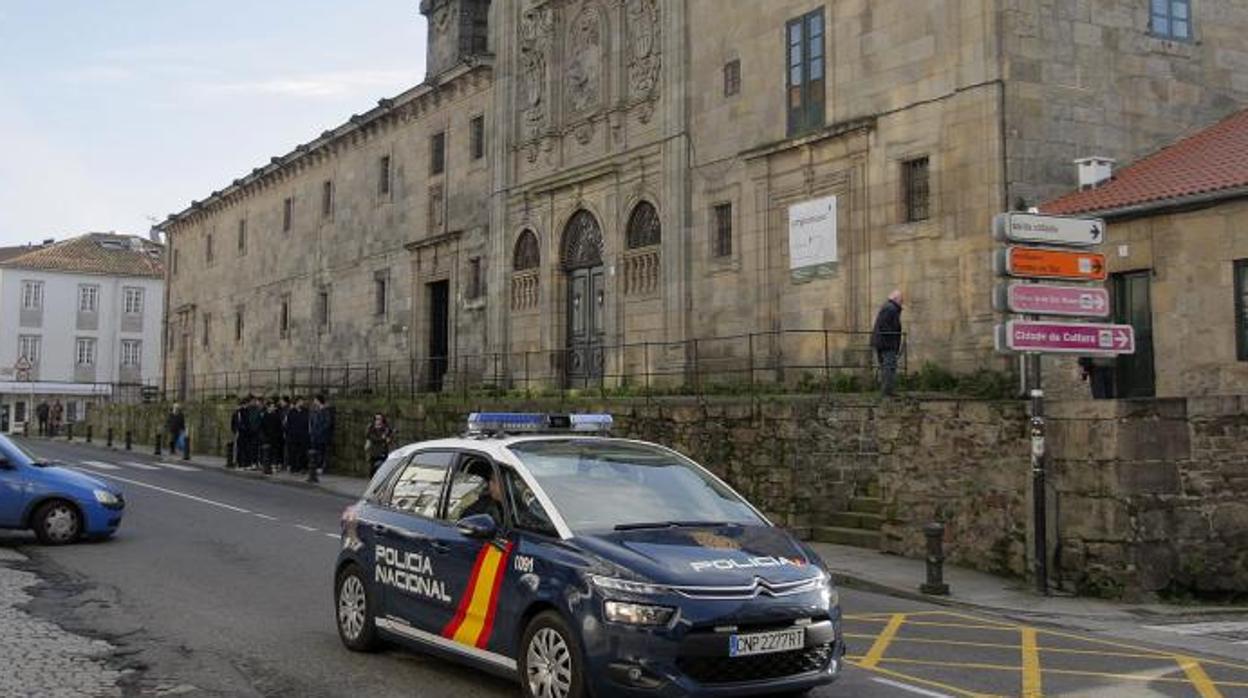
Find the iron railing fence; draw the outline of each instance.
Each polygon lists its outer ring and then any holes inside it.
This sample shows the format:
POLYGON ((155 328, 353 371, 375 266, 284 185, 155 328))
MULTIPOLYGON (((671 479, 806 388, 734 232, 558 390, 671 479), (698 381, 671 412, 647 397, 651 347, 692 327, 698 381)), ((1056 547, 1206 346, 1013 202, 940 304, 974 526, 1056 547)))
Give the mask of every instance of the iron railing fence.
MULTIPOLYGON (((587 343, 558 350, 466 353, 442 357, 249 369, 169 377, 167 399, 223 399, 249 395, 370 395, 399 398, 433 394, 471 393, 568 394, 572 391, 638 395, 840 391, 869 388, 878 369, 868 333, 825 330, 782 330, 672 342, 636 342, 607 345, 587 343)), ((906 372, 904 336, 898 371, 906 372)))

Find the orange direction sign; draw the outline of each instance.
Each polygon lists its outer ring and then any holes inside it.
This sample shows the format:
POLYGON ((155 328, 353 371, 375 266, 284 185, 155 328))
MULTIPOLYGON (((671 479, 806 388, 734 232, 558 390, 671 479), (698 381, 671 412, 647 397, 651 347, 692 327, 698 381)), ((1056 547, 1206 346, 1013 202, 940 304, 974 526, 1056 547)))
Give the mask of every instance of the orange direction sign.
POLYGON ((1040 248, 1012 247, 999 251, 996 268, 999 274, 1023 278, 1059 279, 1079 281, 1104 281, 1107 277, 1105 256, 1100 253, 1040 248))

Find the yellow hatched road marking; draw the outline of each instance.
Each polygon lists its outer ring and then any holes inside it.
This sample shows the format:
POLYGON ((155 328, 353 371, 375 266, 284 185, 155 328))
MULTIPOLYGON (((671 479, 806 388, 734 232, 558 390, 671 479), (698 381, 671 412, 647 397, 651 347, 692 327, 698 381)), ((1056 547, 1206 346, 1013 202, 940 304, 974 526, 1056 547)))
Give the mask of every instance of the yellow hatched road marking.
MULTIPOLYGON (((1042 673, 1051 674, 1116 679, 1134 681, 1168 683, 1191 685, 1190 678, 1167 678, 1164 671, 1162 675, 1128 674, 1075 670, 1053 669, 1042 669, 1042 673)), ((890 658, 880 660, 884 663, 959 669, 978 669, 996 671, 1018 672, 1022 670, 1021 666, 975 663, 966 663, 890 658)), ((1230 688, 1248 688, 1248 682, 1216 681, 1209 680, 1209 686, 1215 689, 1219 687, 1230 688)), ((846 660, 855 662, 861 657, 847 656, 846 660)), ((885 671, 877 667, 872 671, 885 671)), ((1218 692, 1210 696, 1222 696, 1218 692)))
POLYGON ((1037 642, 1036 629, 1025 627, 1020 629, 1021 637, 1022 681, 1022 698, 1039 698, 1043 695, 1042 690, 1042 681, 1040 669, 1040 660, 1037 642))
POLYGON ((1184 656, 1177 656, 1176 659, 1192 685, 1203 698, 1222 698, 1222 695, 1198 661, 1193 658, 1184 656))
MULTIPOLYGON (((1042 653, 1081 655, 1090 655, 1106 657, 1143 659, 1171 661, 1173 657, 1169 654, 1159 652, 1153 653, 1141 653, 1116 652, 1097 650, 1084 650, 1061 648, 1037 647, 1038 651, 1042 653)), ((1022 646, 1018 644, 988 643, 938 639, 895 637, 893 643, 911 643, 1009 650, 1021 650, 1022 646)), ((845 633, 844 637, 852 639, 874 639, 877 635, 871 634, 845 633)))
POLYGON ((905 681, 909 683, 922 685, 941 690, 949 693, 967 698, 1001 698, 993 694, 977 693, 939 682, 894 671, 879 667, 875 667, 870 670, 875 673, 905 681))
POLYGON ((906 619, 906 614, 894 614, 873 644, 861 664, 862 668, 872 669, 877 665, 883 656, 892 640, 906 619))

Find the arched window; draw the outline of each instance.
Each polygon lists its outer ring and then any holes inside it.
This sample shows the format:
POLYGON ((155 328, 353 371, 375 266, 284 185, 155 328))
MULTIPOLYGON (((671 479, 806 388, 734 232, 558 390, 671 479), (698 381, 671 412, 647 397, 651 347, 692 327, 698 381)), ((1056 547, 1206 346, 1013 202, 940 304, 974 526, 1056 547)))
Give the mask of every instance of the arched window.
POLYGON ((513 257, 513 271, 524 271, 538 268, 540 264, 540 253, 539 244, 536 234, 531 230, 524 230, 520 235, 515 245, 513 257))
POLYGON ((635 206, 630 216, 626 230, 626 245, 628 249, 633 249, 657 245, 661 242, 661 225, 656 209, 650 202, 642 201, 635 206))
POLYGON ((582 209, 574 214, 564 229, 561 262, 565 270, 572 270, 602 265, 603 235, 597 220, 589 211, 582 209))

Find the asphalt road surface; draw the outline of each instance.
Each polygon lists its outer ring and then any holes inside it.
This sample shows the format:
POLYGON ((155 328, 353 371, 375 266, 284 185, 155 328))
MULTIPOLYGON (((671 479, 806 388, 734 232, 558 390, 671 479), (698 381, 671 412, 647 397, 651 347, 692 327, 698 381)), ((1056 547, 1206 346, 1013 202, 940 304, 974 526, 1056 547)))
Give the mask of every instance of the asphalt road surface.
MULTIPOLYGON (((120 647, 116 665, 131 669, 125 690, 128 695, 329 696, 519 696, 516 685, 421 653, 398 649, 371 656, 347 652, 338 641, 333 618, 331 572, 338 548, 338 517, 349 500, 322 491, 263 482, 214 469, 64 443, 27 442, 38 455, 67 462, 121 484, 129 503, 121 532, 112 541, 42 549, 26 534, 0 532, 0 546, 15 547, 30 556, 49 583, 31 609, 67 628, 106 639, 120 647)), ((1248 697, 1248 664, 1193 656, 1181 647, 1141 647, 1047 627, 1030 627, 1002 618, 852 590, 841 591, 851 663, 839 682, 813 695, 890 697, 1011 695, 1248 697)))

